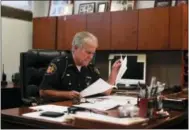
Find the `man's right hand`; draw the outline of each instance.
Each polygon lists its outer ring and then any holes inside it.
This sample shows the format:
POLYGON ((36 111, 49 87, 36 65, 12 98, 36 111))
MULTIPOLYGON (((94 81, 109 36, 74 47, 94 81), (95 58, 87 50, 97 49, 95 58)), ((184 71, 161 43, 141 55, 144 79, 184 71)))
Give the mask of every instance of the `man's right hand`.
POLYGON ((68 93, 68 97, 69 99, 78 98, 80 95, 80 93, 76 91, 69 91, 68 93))

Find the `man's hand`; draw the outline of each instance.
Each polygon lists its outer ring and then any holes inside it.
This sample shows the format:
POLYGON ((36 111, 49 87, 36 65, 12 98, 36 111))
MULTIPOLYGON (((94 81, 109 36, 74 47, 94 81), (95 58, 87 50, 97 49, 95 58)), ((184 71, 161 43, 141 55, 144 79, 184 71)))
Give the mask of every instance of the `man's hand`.
POLYGON ((110 72, 114 73, 118 73, 119 69, 120 69, 121 63, 120 59, 116 60, 118 61, 115 61, 112 67, 112 71, 110 72))
POLYGON ((77 98, 80 96, 80 93, 76 91, 70 91, 69 90, 68 95, 67 97, 70 99, 77 98))
POLYGON ((116 78, 119 70, 121 66, 121 62, 120 59, 115 62, 114 63, 112 67, 112 70, 110 75, 108 81, 109 84, 114 85, 115 83, 116 78))

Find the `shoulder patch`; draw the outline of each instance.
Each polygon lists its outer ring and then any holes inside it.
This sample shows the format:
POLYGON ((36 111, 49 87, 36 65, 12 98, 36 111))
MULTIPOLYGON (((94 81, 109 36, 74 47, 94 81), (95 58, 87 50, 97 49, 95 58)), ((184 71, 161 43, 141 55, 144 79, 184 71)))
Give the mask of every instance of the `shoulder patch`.
POLYGON ((57 70, 57 66, 53 63, 52 63, 48 66, 47 73, 48 74, 52 74, 56 72, 57 70))

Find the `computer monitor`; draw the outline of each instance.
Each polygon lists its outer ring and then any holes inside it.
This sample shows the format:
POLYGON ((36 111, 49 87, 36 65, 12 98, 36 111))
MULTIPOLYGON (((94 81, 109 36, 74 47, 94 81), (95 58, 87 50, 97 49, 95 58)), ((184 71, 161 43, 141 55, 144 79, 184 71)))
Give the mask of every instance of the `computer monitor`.
POLYGON ((120 59, 121 55, 122 55, 123 59, 127 56, 127 65, 126 63, 127 68, 122 77, 117 82, 117 84, 125 84, 125 86, 128 86, 137 85, 138 83, 139 82, 143 84, 147 83, 146 82, 146 54, 114 54, 110 54, 109 57, 109 74, 110 76, 112 66, 114 62, 118 59, 120 59))

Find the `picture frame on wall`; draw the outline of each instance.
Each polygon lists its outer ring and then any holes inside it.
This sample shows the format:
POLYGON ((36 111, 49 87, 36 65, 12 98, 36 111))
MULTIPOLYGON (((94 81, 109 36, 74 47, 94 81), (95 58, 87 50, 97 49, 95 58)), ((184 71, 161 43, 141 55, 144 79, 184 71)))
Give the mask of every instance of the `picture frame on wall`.
POLYGON ((93 13, 95 10, 95 2, 90 2, 92 3, 83 3, 79 5, 79 7, 78 14, 82 14, 93 13))
POLYGON ((105 3, 98 3, 97 7, 97 11, 95 12, 106 12, 108 8, 108 2, 103 2, 105 3))
POLYGON ((73 4, 71 4, 71 1, 67 0, 68 1, 64 0, 54 1, 55 0, 50 0, 49 7, 49 11, 48 16, 56 16, 71 15, 73 12, 73 4))
POLYGON ((176 0, 175 2, 175 6, 178 6, 184 4, 188 4, 188 0, 176 0))
POLYGON ((168 7, 172 5, 172 0, 155 0, 154 7, 168 7))
POLYGON ((136 5, 136 0, 113 0, 115 1, 111 1, 111 4, 110 11, 118 11, 127 10, 125 11, 130 10, 134 10, 136 5))

